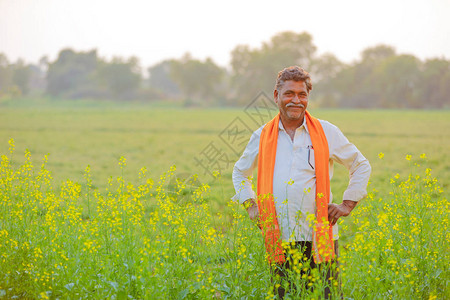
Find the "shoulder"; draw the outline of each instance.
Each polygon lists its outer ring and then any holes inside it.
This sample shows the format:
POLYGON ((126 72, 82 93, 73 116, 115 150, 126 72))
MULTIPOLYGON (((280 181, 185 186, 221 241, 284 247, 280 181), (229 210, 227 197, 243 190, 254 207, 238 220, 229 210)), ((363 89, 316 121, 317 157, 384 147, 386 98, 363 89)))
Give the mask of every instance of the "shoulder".
POLYGON ((248 145, 250 147, 254 147, 258 146, 259 148, 259 144, 261 133, 265 125, 263 125, 253 132, 249 140, 248 145))
POLYGON ((323 120, 319 119, 320 124, 321 124, 324 131, 326 135, 331 134, 341 133, 340 129, 335 125, 331 123, 328 121, 323 120))
POLYGON ((258 154, 259 150, 259 146, 261 133, 264 127, 264 125, 263 125, 252 133, 252 134, 244 151, 244 153, 243 155, 247 157, 252 157, 258 154))
POLYGON ((256 138, 257 136, 258 140, 260 136, 263 129, 266 125, 267 124, 264 124, 252 133, 252 137, 255 137, 256 138))
POLYGON ((348 138, 347 138, 337 126, 327 121, 321 120, 319 120, 321 124, 327 140, 329 145, 330 149, 338 148, 343 146, 349 144, 348 138))

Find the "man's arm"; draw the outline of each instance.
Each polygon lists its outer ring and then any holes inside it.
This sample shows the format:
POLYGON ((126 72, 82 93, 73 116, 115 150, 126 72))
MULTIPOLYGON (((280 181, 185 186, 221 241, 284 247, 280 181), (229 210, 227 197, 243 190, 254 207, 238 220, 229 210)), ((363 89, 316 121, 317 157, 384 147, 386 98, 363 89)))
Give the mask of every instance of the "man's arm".
POLYGON ((256 199, 256 195, 252 188, 252 179, 253 171, 257 165, 257 160, 259 149, 259 143, 260 131, 256 131, 252 136, 243 154, 240 158, 236 163, 233 170, 232 178, 236 193, 232 199, 242 204, 250 199, 256 199))
POLYGON ((343 202, 338 205, 333 203, 329 204, 328 211, 328 218, 331 225, 335 225, 338 219, 343 216, 348 216, 360 200, 367 196, 367 186, 371 171, 371 167, 368 161, 354 145, 348 141, 348 140, 336 126, 329 124, 333 127, 326 126, 334 132, 328 134, 327 137, 330 147, 330 157, 335 161, 345 166, 349 172, 349 184, 343 195, 343 202))

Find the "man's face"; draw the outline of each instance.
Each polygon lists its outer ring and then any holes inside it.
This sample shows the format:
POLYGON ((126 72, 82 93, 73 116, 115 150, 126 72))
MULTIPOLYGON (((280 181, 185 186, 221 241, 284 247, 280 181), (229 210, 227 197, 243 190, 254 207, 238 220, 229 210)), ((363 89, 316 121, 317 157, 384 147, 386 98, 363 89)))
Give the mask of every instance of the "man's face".
POLYGON ((284 84, 280 91, 274 90, 274 98, 279 108, 281 116, 282 116, 289 121, 302 121, 304 117, 305 111, 307 107, 309 94, 306 85, 305 81, 299 81, 288 80, 284 84))

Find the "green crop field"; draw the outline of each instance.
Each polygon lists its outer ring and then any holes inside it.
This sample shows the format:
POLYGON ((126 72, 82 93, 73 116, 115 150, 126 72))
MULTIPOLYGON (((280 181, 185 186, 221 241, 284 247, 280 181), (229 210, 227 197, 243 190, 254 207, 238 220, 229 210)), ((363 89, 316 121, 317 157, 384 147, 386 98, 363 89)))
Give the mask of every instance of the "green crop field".
MULTIPOLYGON (((272 299, 269 266, 265 263, 261 235, 239 206, 228 201, 235 193, 230 179, 233 165, 251 135, 269 116, 256 119, 244 109, 198 109, 166 106, 159 104, 60 101, 60 102, 20 100, 0 105, 0 152, 2 159, 0 180, 0 298, 79 298, 212 299, 272 299), (27 148, 32 158, 24 154, 27 148)), ((313 115, 337 125, 370 161, 373 170, 368 190, 369 194, 347 219, 341 220, 341 270, 343 295, 352 299, 402 299, 409 298, 444 299, 449 297, 449 275, 448 186, 450 179, 450 111, 334 110, 310 109, 313 115)), ((331 186, 337 203, 348 183, 347 171, 337 164, 331 186)), ((318 298, 317 290, 292 290, 308 298, 318 298)), ((317 273, 317 287, 325 284, 317 273)))

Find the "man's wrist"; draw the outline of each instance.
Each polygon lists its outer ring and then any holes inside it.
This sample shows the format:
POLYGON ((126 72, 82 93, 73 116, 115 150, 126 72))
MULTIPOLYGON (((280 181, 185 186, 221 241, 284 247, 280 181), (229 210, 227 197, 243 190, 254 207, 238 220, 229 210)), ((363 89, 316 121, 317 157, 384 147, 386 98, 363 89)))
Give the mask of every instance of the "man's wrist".
POLYGON ((255 205, 256 205, 256 204, 253 198, 248 198, 250 199, 245 200, 243 203, 244 208, 248 209, 249 208, 255 205))
POLYGON ((357 201, 349 200, 343 200, 342 204, 349 209, 350 213, 358 203, 357 201))

